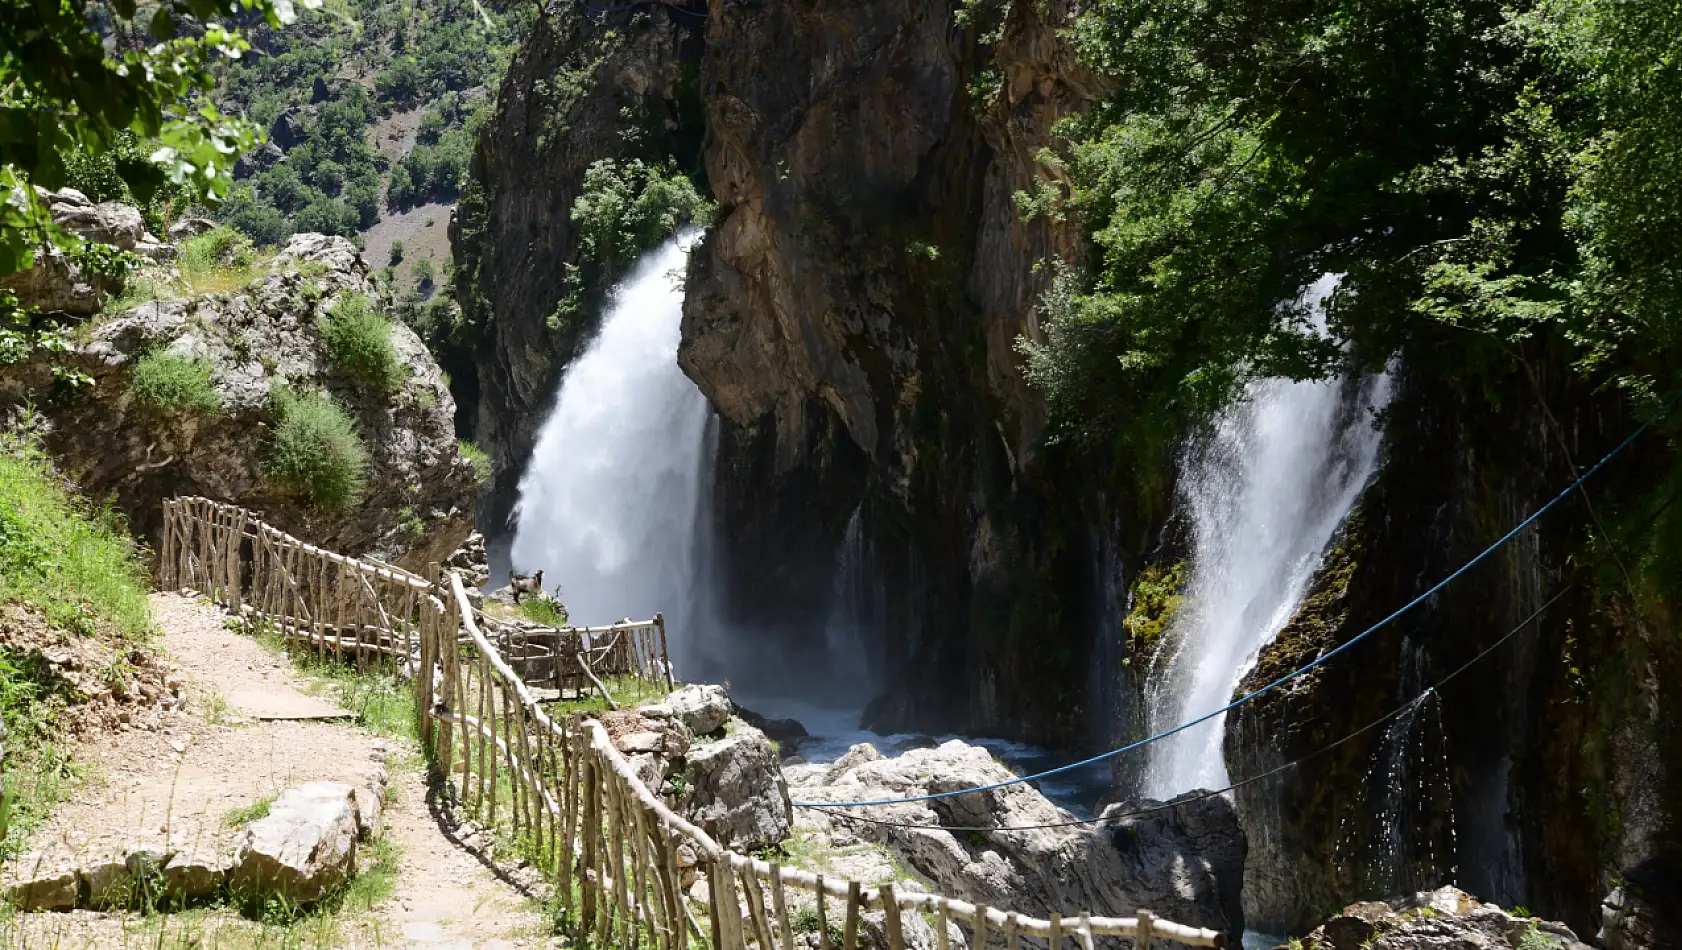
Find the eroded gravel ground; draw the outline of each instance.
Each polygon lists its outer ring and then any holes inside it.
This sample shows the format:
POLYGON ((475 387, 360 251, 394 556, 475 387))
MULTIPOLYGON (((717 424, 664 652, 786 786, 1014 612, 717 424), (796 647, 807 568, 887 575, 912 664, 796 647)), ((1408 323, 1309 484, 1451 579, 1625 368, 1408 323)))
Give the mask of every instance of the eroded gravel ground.
POLYGON ((228 824, 230 813, 308 781, 323 779, 357 783, 383 762, 390 766, 391 784, 384 837, 398 848, 397 870, 390 896, 374 907, 350 908, 283 927, 262 925, 217 908, 154 916, 92 912, 19 914, 0 928, 0 947, 409 947, 502 950, 560 945, 546 934, 538 908, 469 849, 458 845, 430 806, 416 749, 341 721, 259 719, 256 715, 329 713, 331 706, 308 692, 308 684, 286 657, 225 627, 225 614, 207 603, 172 594, 157 594, 151 601, 166 657, 183 683, 184 704, 84 740, 76 755, 92 773, 35 837, 36 852, 7 870, 14 875, 30 865, 91 858, 126 846, 209 849, 232 855, 241 830, 228 824))

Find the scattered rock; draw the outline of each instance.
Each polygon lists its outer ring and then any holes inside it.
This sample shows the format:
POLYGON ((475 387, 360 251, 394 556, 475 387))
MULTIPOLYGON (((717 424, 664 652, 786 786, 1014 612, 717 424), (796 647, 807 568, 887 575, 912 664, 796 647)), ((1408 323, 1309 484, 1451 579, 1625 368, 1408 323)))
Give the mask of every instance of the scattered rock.
POLYGON ((1349 905, 1303 939, 1307 950, 1437 950, 1441 948, 1466 948, 1470 950, 1517 950, 1521 945, 1530 950, 1589 950, 1570 929, 1559 923, 1515 916, 1493 904, 1486 904, 1452 886, 1385 902, 1367 901, 1349 905))
POLYGON ((695 735, 712 734, 725 725, 733 707, 724 688, 717 685, 690 685, 675 691, 660 703, 641 707, 640 711, 647 716, 662 718, 674 718, 680 721, 695 735))
POLYGON ((161 870, 163 896, 168 900, 184 904, 208 899, 220 890, 228 874, 227 862, 210 855, 192 851, 173 854, 161 870))
POLYGON ((302 904, 314 903, 356 872, 356 843, 360 830, 356 788, 343 783, 319 781, 286 791, 270 807, 269 814, 248 827, 229 879, 234 891, 275 893, 302 904))
MULTIPOLYGON (((11 885, 7 890, 8 899, 20 910, 69 910, 75 908, 79 901, 82 881, 79 872, 74 867, 60 866, 50 871, 43 871, 37 868, 28 876, 11 885)), ((29 866, 29 859, 25 857, 20 863, 24 868, 29 866)))
POLYGON ((771 719, 736 704, 732 704, 735 714, 744 721, 763 732, 772 740, 784 745, 783 754, 791 753, 799 740, 807 738, 809 733, 801 722, 792 718, 771 719))
POLYGON ((180 220, 170 226, 167 233, 168 238, 174 242, 180 242, 200 235, 218 227, 217 223, 209 219, 200 217, 189 217, 180 220))
POLYGON ((679 802, 680 812, 709 830, 720 843, 743 852, 778 843, 787 838, 792 826, 792 805, 776 752, 764 734, 748 726, 720 740, 691 747, 687 755, 684 792, 679 802))
MULTIPOLYGON (((1126 916, 1143 906, 1175 922, 1221 930, 1235 947, 1243 932, 1240 890, 1246 845, 1233 808, 1223 797, 1215 796, 1107 825, 1078 825, 1006 832, 963 832, 846 822, 821 812, 801 811, 800 823, 840 846, 860 840, 883 846, 942 894, 1042 916, 1077 908, 1101 915, 1126 916)), ((853 747, 831 766, 792 766, 788 778, 800 798, 817 802, 904 798, 995 784, 1015 776, 985 749, 955 739, 934 748, 918 749, 887 759, 869 743, 853 747)), ((873 817, 909 824, 972 827, 1056 825, 1075 819, 1028 784, 1016 784, 983 792, 871 809, 873 817)), ((1130 803, 1111 807, 1108 814, 1137 810, 1130 803)))

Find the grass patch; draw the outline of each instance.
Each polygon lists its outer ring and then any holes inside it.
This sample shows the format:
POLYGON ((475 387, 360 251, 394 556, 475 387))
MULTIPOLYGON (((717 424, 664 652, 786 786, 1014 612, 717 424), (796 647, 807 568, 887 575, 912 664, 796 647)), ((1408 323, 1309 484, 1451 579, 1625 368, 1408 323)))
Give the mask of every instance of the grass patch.
POLYGON ((0 603, 22 602, 40 609, 52 625, 75 635, 91 635, 102 622, 128 638, 145 639, 151 628, 143 552, 129 536, 120 516, 107 507, 94 505, 69 492, 35 442, 14 433, 0 433, 0 603))
MULTIPOLYGON (((150 635, 151 625, 143 556, 116 514, 72 494, 33 440, 14 432, 0 432, 0 611, 30 610, 39 616, 0 613, 0 624, 44 622, 66 635, 80 637, 107 635, 138 641, 150 635)), ((80 699, 73 688, 46 670, 41 656, 0 647, 0 716, 7 729, 3 798, 0 802, 0 858, 20 854, 32 832, 82 776, 62 746, 59 728, 61 710, 80 699)))
POLYGON ((273 482, 315 507, 341 510, 359 501, 365 489, 370 457, 350 414, 324 394, 298 393, 280 385, 272 393, 277 422, 268 448, 266 471, 273 482))
POLYGON ((287 654, 306 679, 308 692, 329 699, 354 715, 358 726, 383 737, 418 742, 417 717, 412 688, 397 682, 386 663, 365 672, 357 669, 348 655, 343 661, 330 654, 319 657, 301 641, 284 639, 269 621, 230 619, 225 623, 229 629, 257 640, 274 651, 287 654))
POLYGON ((471 442, 463 440, 459 442, 459 454, 474 466, 477 483, 482 486, 490 481, 494 472, 493 464, 487 453, 471 442))
POLYGON ((547 597, 532 597, 521 601, 515 609, 525 619, 541 624, 554 627, 561 627, 567 625, 568 617, 564 605, 547 597))
POLYGON ((271 807, 277 798, 277 794, 268 794, 247 805, 232 809, 223 816, 222 823, 224 827, 240 827, 262 819, 268 815, 271 807))
MULTIPOLYGON (((650 682, 636 677, 619 675, 602 677, 603 684, 621 708, 629 707, 662 699, 669 693, 664 682, 650 682)), ((584 698, 561 700, 548 705, 557 714, 563 715, 578 712, 605 712, 609 710, 606 700, 598 693, 584 698)))
POLYGON ((222 408, 221 399, 213 384, 213 367, 209 360, 188 358, 154 350, 137 359, 131 374, 130 392, 138 401, 159 413, 171 417, 187 414, 207 416, 218 414, 222 408))
POLYGON ((380 392, 395 392, 408 376, 408 368, 399 358, 392 342, 392 323, 376 312, 369 297, 359 293, 350 293, 341 297, 317 323, 317 329, 332 363, 380 392))
POLYGON ((240 233, 228 228, 216 228, 188 240, 181 245, 178 268, 188 295, 228 292, 242 288, 258 275, 257 256, 251 241, 240 233))

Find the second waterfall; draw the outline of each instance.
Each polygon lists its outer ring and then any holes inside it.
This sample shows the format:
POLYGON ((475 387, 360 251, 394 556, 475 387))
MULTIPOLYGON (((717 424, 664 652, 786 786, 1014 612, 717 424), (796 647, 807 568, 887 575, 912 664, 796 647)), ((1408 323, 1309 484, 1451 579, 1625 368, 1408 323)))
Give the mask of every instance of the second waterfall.
MULTIPOLYGON (((1364 379, 1306 382, 1272 379, 1252 383, 1241 400, 1218 416, 1208 433, 1187 448, 1181 464, 1179 507, 1189 521, 1190 575, 1183 590, 1186 605, 1177 612, 1168 631, 1167 655, 1147 694, 1151 732, 1161 732, 1226 705, 1262 650, 1294 615, 1318 569, 1324 549, 1360 495, 1376 465, 1381 439, 1372 414, 1389 402, 1389 375, 1364 379)), ((1217 717, 1151 746, 1143 792, 1165 799, 1195 788, 1220 789, 1229 783, 1222 751, 1225 717, 1217 717)), ((1336 281, 1327 276, 1305 295, 1316 316, 1336 281)))

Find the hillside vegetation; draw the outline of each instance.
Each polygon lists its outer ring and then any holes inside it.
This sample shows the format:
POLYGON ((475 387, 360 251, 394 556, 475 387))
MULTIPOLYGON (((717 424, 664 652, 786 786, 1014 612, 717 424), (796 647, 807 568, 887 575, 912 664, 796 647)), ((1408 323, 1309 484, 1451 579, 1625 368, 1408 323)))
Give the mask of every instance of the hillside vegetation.
POLYGON ((401 210, 424 201, 454 201, 467 166, 473 133, 486 116, 497 83, 531 8, 500 9, 469 0, 352 0, 330 11, 308 16, 289 29, 253 32, 254 53, 225 68, 220 96, 227 111, 241 113, 268 130, 269 143, 244 157, 236 170, 236 187, 217 215, 261 244, 279 244, 294 232, 312 231, 349 237, 371 228, 387 210, 401 210))
MULTIPOLYGON (((0 431, 0 716, 5 724, 4 801, 0 805, 0 857, 10 856, 56 800, 73 774, 63 743, 62 710, 81 699, 82 689, 49 667, 39 648, 45 640, 99 639, 136 647, 149 637, 151 625, 143 556, 117 515, 78 496, 57 473, 31 437, 16 430, 0 431)), ((115 665, 101 674, 108 679, 122 677, 126 671, 115 665)))

